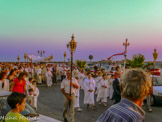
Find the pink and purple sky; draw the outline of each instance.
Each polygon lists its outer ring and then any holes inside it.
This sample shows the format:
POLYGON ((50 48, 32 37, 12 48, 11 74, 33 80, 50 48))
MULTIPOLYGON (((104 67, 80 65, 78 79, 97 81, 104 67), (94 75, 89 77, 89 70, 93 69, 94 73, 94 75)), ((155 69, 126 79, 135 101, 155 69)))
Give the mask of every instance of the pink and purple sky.
MULTIPOLYGON (((0 61, 16 61, 17 56, 20 55, 21 58, 20 61, 24 61, 23 55, 25 53, 38 55, 37 51, 42 49, 46 51, 45 57, 53 54, 54 58, 54 61, 63 61, 63 55, 66 50, 67 54, 67 60, 70 56, 68 50, 66 49, 66 45, 71 39, 72 32, 74 33, 77 44, 77 49, 74 55, 75 59, 89 60, 88 57, 90 54, 94 56, 94 60, 101 60, 106 59, 112 55, 116 53, 120 53, 124 51, 124 47, 122 44, 127 37, 130 44, 128 48, 128 58, 131 58, 133 54, 137 54, 140 53, 145 55, 146 60, 152 61, 153 59, 152 53, 156 47, 159 54, 158 60, 161 61, 162 59, 162 1, 160 0, 153 1, 153 0, 106 0, 102 1, 96 0, 71 0, 67 1, 51 0, 0 0, 0 61)), ((114 58, 114 60, 119 60, 124 59, 123 55, 114 58)))

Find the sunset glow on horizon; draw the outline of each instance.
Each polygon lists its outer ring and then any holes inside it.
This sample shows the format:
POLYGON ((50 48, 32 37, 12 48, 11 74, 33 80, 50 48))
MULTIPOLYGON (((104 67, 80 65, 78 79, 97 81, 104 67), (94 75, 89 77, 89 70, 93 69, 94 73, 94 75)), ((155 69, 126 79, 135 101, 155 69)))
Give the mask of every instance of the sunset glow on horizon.
MULTIPOLYGON (((152 61, 153 57, 152 54, 155 48, 159 54, 158 61, 162 61, 162 1, 160 0, 153 1, 153 0, 138 0, 134 1, 132 0, 119 0, 115 1, 113 0, 102 1, 96 0, 71 0, 67 1, 49 0, 0 0, 0 61, 16 61, 17 56, 20 55, 20 61, 24 61, 24 53, 39 55, 37 53, 38 50, 45 50, 46 52, 45 56, 54 55, 54 61, 64 61, 63 55, 66 50, 67 54, 67 60, 70 56, 68 49, 67 51, 66 45, 71 39, 72 34, 74 33, 75 39, 77 42, 77 47, 76 51, 74 55, 75 59, 89 60, 88 57, 89 55, 93 55, 95 60, 101 60, 106 59, 112 55, 116 53, 122 53, 124 49, 123 43, 127 37, 130 44, 128 48, 128 58, 131 58, 133 54, 137 54, 139 53, 145 55, 146 61, 152 61)), ((124 56, 119 56, 114 58, 114 60, 119 60, 124 59, 124 56)))

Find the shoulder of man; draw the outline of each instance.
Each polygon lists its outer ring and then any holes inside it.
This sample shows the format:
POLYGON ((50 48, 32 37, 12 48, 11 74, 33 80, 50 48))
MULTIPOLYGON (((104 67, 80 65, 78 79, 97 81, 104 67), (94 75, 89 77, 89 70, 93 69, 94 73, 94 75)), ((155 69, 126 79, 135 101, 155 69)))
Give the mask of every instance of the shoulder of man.
POLYGON ((61 81, 64 82, 65 82, 69 79, 66 78, 61 81))
POLYGON ((118 115, 118 109, 113 109, 117 107, 115 106, 118 104, 114 104, 116 105, 113 105, 108 109, 98 118, 97 122, 104 122, 102 121, 106 122, 107 120, 114 121, 123 121, 123 118, 118 115))

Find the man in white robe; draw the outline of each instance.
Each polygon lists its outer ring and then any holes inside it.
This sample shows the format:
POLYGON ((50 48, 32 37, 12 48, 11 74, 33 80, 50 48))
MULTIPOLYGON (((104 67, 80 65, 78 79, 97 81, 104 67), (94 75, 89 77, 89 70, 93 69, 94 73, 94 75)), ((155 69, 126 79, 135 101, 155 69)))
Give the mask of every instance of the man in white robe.
POLYGON ((76 77, 76 82, 77 80, 76 84, 77 84, 79 88, 75 90, 75 107, 79 113, 80 112, 83 110, 80 108, 79 100, 80 96, 80 90, 79 79, 80 78, 76 77))
POLYGON ((60 81, 61 79, 61 65, 59 63, 59 66, 57 68, 57 80, 60 81))
POLYGON ((85 89, 84 88, 83 84, 85 76, 83 69, 80 74, 79 72, 79 84, 81 88, 81 89, 85 89))
POLYGON ((107 76, 108 75, 104 74, 102 79, 99 84, 99 91, 97 97, 97 103, 98 101, 100 105, 101 103, 102 102, 105 107, 107 106, 106 102, 107 104, 107 91, 109 86, 107 76))
POLYGON ((73 71, 73 77, 79 77, 79 71, 76 66, 75 69, 73 71))
POLYGON ((110 98, 110 92, 111 80, 111 75, 106 76, 109 78, 107 78, 108 80, 108 88, 107 93, 107 97, 110 98))
POLYGON ((84 104, 87 104, 87 108, 88 110, 90 103, 93 107, 93 110, 97 109, 96 108, 94 101, 94 99, 95 85, 96 85, 95 82, 92 77, 90 73, 86 74, 89 76, 87 77, 89 78, 85 79, 84 84, 84 90, 85 94, 84 99, 84 104))
POLYGON ((114 90, 113 87, 114 75, 112 75, 110 79, 110 91, 109 98, 112 99, 114 90))
POLYGON ((37 101, 39 94, 39 90, 36 85, 36 81, 33 81, 32 85, 33 83, 33 86, 34 94, 33 92, 34 100, 34 106, 36 109, 37 111, 37 101))
POLYGON ((43 67, 41 72, 42 76, 42 79, 43 83, 46 83, 46 75, 47 69, 45 64, 43 64, 43 67))
POLYGON ((95 94, 98 94, 99 88, 99 84, 102 79, 102 73, 100 71, 99 73, 95 81, 96 81, 96 87, 95 94))
POLYGON ((52 73, 48 68, 47 70, 46 76, 47 80, 47 86, 50 87, 52 86, 52 73))
POLYGON ((29 77, 31 77, 29 78, 34 77, 34 69, 33 65, 30 65, 30 67, 28 67, 29 77))
POLYGON ((42 71, 42 70, 40 66, 39 66, 37 70, 38 80, 39 78, 38 83, 41 84, 42 84, 42 73, 41 75, 42 71))

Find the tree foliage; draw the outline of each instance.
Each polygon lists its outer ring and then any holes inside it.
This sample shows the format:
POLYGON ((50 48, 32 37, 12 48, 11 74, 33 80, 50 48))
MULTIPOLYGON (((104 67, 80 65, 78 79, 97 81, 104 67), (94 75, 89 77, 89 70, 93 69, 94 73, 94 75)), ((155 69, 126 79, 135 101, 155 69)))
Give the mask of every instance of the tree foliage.
POLYGON ((137 54, 133 55, 133 57, 131 63, 131 67, 134 68, 142 68, 144 65, 145 59, 144 55, 140 54, 137 54))
POLYGON ((82 60, 77 60, 76 63, 77 67, 82 68, 80 69, 85 69, 87 62, 82 60))
POLYGON ((145 69, 149 69, 153 68, 153 62, 149 62, 145 64, 143 68, 145 69))
POLYGON ((135 54, 134 56, 133 54, 132 60, 127 59, 126 62, 126 67, 129 68, 143 68, 144 66, 145 59, 144 55, 140 54, 135 54))

